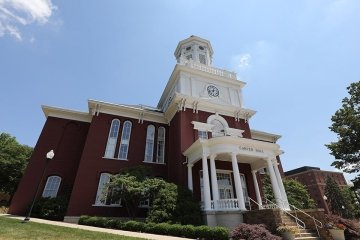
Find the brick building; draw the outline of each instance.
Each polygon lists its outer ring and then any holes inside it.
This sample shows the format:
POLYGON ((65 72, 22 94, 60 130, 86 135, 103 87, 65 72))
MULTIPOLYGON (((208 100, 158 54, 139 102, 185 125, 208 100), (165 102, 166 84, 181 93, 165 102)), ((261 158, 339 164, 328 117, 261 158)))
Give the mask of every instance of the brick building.
POLYGON ((315 201, 318 207, 325 209, 325 212, 329 212, 329 208, 326 202, 326 198, 324 198, 325 194, 325 185, 327 177, 331 178, 341 187, 347 186, 347 183, 344 177, 343 173, 339 172, 327 171, 321 170, 317 167, 305 166, 285 172, 285 178, 290 179, 294 179, 306 186, 310 195, 315 201))
MULTIPOLYGON (((163 178, 174 183, 188 187, 202 204, 204 217, 208 225, 219 225, 231 218, 233 226, 242 221, 242 213, 248 210, 249 198, 258 203, 262 204, 261 182, 257 171, 267 167, 278 205, 288 209, 287 198, 282 182, 279 156, 282 152, 276 142, 281 136, 249 128, 249 120, 256 112, 243 107, 243 98, 242 89, 246 84, 236 78, 237 74, 211 66, 213 52, 210 41, 194 36, 179 42, 174 54, 177 62, 160 99, 157 107, 137 106, 111 103, 95 100, 88 100, 88 111, 83 112, 47 106, 41 107, 47 119, 26 170, 11 203, 9 213, 24 215, 27 211, 41 178, 41 174, 46 165, 45 154, 52 148, 56 155, 49 163, 37 197, 55 197, 61 195, 70 195, 65 221, 70 221, 82 215, 92 215, 122 217, 128 214, 119 199, 110 199, 105 186, 110 176, 125 168, 142 165, 151 167, 153 176, 163 178)), ((144 215, 147 206, 140 206, 144 215)))

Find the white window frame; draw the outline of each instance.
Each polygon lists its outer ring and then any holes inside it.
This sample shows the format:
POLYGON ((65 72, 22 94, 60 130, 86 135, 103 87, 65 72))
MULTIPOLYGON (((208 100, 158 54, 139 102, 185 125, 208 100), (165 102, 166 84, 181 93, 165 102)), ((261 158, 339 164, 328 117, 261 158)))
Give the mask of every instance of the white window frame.
POLYGON ((208 132, 203 130, 198 130, 198 138, 201 139, 208 139, 208 132))
POLYGON ((121 123, 119 119, 113 119, 111 123, 106 147, 104 155, 105 158, 114 158, 116 147, 120 125, 121 123))
POLYGON ((118 158, 122 160, 127 160, 128 153, 130 140, 131 133, 132 127, 132 122, 130 121, 125 121, 123 125, 122 135, 121 137, 121 141, 119 149, 118 158))
POLYGON ((166 129, 164 127, 160 127, 158 128, 157 145, 157 163, 164 164, 165 162, 165 145, 166 133, 166 129))
MULTIPOLYGON (((218 174, 225 174, 229 175, 230 179, 230 188, 227 188, 229 191, 230 189, 231 197, 235 199, 234 186, 232 179, 233 172, 228 170, 223 170, 219 169, 217 170, 216 171, 217 179, 218 183, 219 199, 223 199, 221 198, 220 189, 221 185, 219 182, 218 174)), ((249 202, 248 197, 249 197, 247 187, 245 175, 242 173, 240 173, 240 177, 242 186, 244 202, 247 203, 249 202)), ((201 196, 201 200, 202 202, 204 198, 203 193, 203 174, 202 176, 203 170, 200 170, 200 188, 201 196)))
POLYGON ((207 64, 206 61, 206 54, 204 53, 199 53, 199 62, 202 64, 206 65, 207 64))
MULTIPOLYGON (((219 199, 234 199, 234 188, 233 184, 231 171, 217 170, 219 171, 216 171, 217 178, 218 188, 219 199), (218 180, 226 179, 224 178, 221 179, 222 174, 228 176, 228 181, 229 179, 230 184, 220 184, 222 183, 218 180), (221 189, 225 190, 224 191, 224 192, 228 192, 230 194, 230 198, 222 197, 221 193, 221 189)), ((225 193, 224 195, 226 195, 225 193)))
POLYGON ((53 175, 48 177, 42 194, 42 197, 47 198, 45 197, 51 198, 55 198, 57 195, 61 182, 62 178, 58 176, 53 175))
POLYGON ((155 126, 153 125, 148 125, 147 130, 146 138, 146 142, 144 158, 144 162, 153 162, 153 156, 154 146, 155 130, 155 126))
POLYGON ((224 118, 217 114, 216 114, 208 117, 207 122, 209 124, 215 125, 214 126, 212 129, 212 137, 218 137, 225 136, 225 131, 228 127, 229 128, 227 121, 224 118), (221 126, 218 124, 216 124, 216 122, 221 124, 221 126), (216 128, 219 126, 220 126, 220 128, 216 128), (219 131, 216 131, 217 130, 219 131))
POLYGON ((106 184, 108 184, 112 175, 109 173, 101 173, 99 180, 99 182, 96 197, 94 206, 101 206, 116 207, 120 207, 121 205, 121 199, 118 200, 118 202, 114 202, 106 203, 110 200, 107 199, 109 193, 109 189, 106 188, 106 184))

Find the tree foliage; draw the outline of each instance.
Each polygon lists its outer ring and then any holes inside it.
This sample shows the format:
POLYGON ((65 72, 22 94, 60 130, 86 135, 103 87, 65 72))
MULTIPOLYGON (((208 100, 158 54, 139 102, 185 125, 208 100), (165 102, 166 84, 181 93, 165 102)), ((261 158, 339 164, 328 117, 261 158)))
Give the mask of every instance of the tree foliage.
POLYGON ((17 186, 22 176, 28 160, 32 154, 33 148, 28 146, 19 144, 16 139, 9 134, 5 133, 1 133, 0 136, 0 191, 12 195, 15 191, 17 186))
POLYGON ((287 195, 289 203, 295 206, 300 209, 312 209, 316 207, 315 201, 312 199, 305 186, 299 182, 293 179, 285 179, 284 182, 284 186, 287 193, 287 195))
POLYGON ((347 192, 343 192, 340 188, 332 178, 328 177, 326 180, 325 190, 325 194, 327 198, 327 202, 330 207, 331 212, 335 214, 339 215, 345 218, 350 218, 353 216, 352 209, 353 211, 353 207, 352 205, 347 192))
MULTIPOLYGON (((289 203, 300 209, 312 209, 316 207, 316 205, 314 201, 309 194, 305 186, 299 182, 293 179, 283 179, 283 182, 285 190, 286 191, 289 203)), ((264 179, 264 187, 265 197, 270 200, 274 202, 275 202, 275 199, 273 193, 271 184, 270 179, 268 175, 266 175, 264 179)))
POLYGON ((202 223, 201 212, 199 204, 193 197, 192 192, 182 187, 166 181, 162 179, 150 177, 151 173, 151 169, 142 166, 138 167, 127 169, 112 177, 108 187, 115 189, 113 197, 121 198, 122 205, 125 205, 130 217, 135 218, 137 215, 141 201, 148 201, 150 204, 147 219, 147 221, 156 223, 165 222, 198 225, 202 223))
MULTIPOLYGON (((330 130, 337 134, 338 138, 337 142, 332 142, 325 146, 331 151, 330 153, 335 157, 335 161, 330 165, 349 173, 360 172, 360 82, 351 83, 347 89, 350 97, 345 97, 342 101, 342 107, 335 112, 331 119, 332 123, 330 130)), ((360 182, 360 178, 356 177, 356 182, 360 182)))

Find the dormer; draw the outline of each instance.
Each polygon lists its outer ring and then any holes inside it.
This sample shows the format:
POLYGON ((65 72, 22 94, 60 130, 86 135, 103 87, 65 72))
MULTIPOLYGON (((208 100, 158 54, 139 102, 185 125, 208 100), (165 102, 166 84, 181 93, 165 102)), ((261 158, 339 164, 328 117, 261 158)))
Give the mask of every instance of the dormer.
POLYGON ((177 63, 183 64, 189 61, 190 62, 192 61, 206 65, 211 66, 212 62, 212 58, 213 52, 211 45, 209 41, 193 35, 188 38, 184 40, 180 41, 174 53, 175 56, 177 60, 177 63))

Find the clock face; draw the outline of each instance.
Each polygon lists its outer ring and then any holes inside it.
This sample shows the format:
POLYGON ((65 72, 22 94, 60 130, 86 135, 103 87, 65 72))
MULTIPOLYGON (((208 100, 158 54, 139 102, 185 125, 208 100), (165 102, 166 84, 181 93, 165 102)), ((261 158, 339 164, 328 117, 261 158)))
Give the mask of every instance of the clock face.
POLYGON ((213 85, 209 85, 207 88, 208 94, 210 97, 217 97, 219 96, 219 92, 218 88, 213 85))

